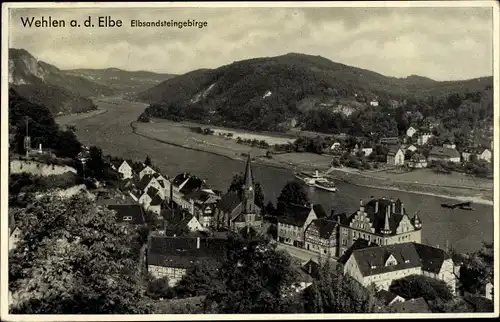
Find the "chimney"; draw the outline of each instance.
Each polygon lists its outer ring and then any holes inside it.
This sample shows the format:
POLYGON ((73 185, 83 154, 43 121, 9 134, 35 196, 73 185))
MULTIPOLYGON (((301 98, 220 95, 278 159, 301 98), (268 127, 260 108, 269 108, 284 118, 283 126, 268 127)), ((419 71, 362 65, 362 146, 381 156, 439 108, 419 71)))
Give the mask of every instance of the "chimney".
POLYGON ((197 249, 200 249, 200 237, 197 237, 197 249))
POLYGON ((400 211, 401 214, 404 214, 404 205, 402 201, 400 207, 401 208, 400 211))
POLYGON ((363 213, 364 212, 364 208, 363 201, 364 200, 360 199, 360 208, 359 209, 360 213, 363 213))
POLYGON ((194 215, 195 215, 195 204, 193 199, 190 199, 191 210, 191 214, 194 215))
POLYGON ((308 271, 309 269, 309 274, 313 273, 312 272, 312 266, 313 265, 309 264, 309 268, 308 271))
POLYGON ((379 207, 379 202, 380 201, 376 200, 375 205, 375 213, 378 213, 379 207))
POLYGON ((310 209, 313 209, 314 205, 313 203, 310 203, 310 209))
POLYGON ((42 153, 42 145, 40 142, 39 147, 39 153, 42 153))
POLYGON ((391 205, 387 206, 386 211, 386 216, 390 218, 391 215, 390 206, 391 205))
POLYGON ((396 212, 395 207, 396 206, 394 200, 391 198, 390 200, 392 209, 392 213, 395 213, 396 212))

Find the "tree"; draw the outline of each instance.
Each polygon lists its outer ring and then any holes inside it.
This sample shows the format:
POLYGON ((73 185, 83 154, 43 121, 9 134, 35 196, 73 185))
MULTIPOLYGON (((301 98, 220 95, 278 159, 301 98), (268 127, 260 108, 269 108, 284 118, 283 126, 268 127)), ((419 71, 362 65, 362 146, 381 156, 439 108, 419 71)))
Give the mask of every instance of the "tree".
POLYGON ((127 246, 135 235, 127 233, 126 227, 116 223, 114 212, 101 208, 85 197, 79 196, 66 200, 55 197, 45 197, 33 200, 33 204, 13 214, 22 232, 21 240, 16 248, 9 253, 9 289, 13 293, 15 301, 10 310, 15 314, 102 314, 106 313, 117 314, 149 313, 149 309, 139 303, 142 298, 137 271, 137 262, 133 259, 138 257, 131 248, 127 246))
POLYGON ((90 175, 91 176, 97 179, 102 179, 104 176, 106 168, 106 164, 104 160, 103 153, 101 149, 95 146, 91 146, 89 150, 89 160, 88 160, 86 165, 86 169, 90 175))
POLYGON ((218 265, 211 261, 196 262, 192 267, 188 269, 186 273, 175 287, 175 292, 178 298, 184 298, 204 295, 208 294, 212 290, 221 287, 221 282, 218 278, 218 273, 219 265, 218 265))
POLYGON ((283 295, 290 294, 293 284, 297 282, 297 271, 293 268, 290 256, 265 242, 256 238, 246 239, 239 237, 231 236, 228 242, 227 258, 223 263, 218 273, 222 286, 209 292, 204 302, 204 308, 207 313, 280 313, 294 313, 294 298, 283 295))
POLYGON ((284 206, 292 204, 302 205, 306 205, 309 201, 307 195, 301 185, 294 181, 290 181, 285 185, 280 194, 277 201, 278 205, 278 209, 282 209, 284 206))
POLYGON ((146 166, 151 166, 152 164, 151 160, 149 156, 147 156, 144 163, 146 166))
POLYGON ((305 290, 303 296, 304 307, 306 312, 311 313, 371 313, 378 309, 381 305, 376 299, 373 290, 364 287, 351 277, 344 275, 340 266, 336 266, 328 257, 327 259, 321 260, 317 278, 310 287, 305 290))
POLYGON ((168 278, 166 277, 161 277, 163 278, 152 279, 148 284, 146 292, 146 295, 153 299, 157 300, 158 299, 165 298, 169 299, 173 297, 174 293, 172 289, 172 288, 169 287, 168 278))
POLYGON ((449 286, 443 281, 421 275, 412 275, 393 281, 390 287, 390 291, 406 299, 413 299, 422 297, 427 301, 433 301, 440 300, 447 301, 452 299, 453 295, 449 286))
POLYGON ((460 269, 460 281, 462 289, 470 293, 484 293, 485 285, 489 282, 493 282, 493 244, 484 242, 482 249, 476 252, 468 254, 464 257, 463 263, 460 269))

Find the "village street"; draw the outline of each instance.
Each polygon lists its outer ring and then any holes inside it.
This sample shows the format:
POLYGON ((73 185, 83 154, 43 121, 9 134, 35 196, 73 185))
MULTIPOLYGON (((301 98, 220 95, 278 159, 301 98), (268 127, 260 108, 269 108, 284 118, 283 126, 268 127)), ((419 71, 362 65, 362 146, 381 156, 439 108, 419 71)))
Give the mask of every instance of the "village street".
MULTIPOLYGON (((301 261, 302 265, 311 259, 312 259, 317 262, 318 262, 320 254, 304 249, 298 248, 293 246, 287 245, 280 243, 277 248, 280 250, 283 250, 287 252, 293 257, 301 261)), ((332 258, 332 262, 336 262, 336 260, 332 258)))

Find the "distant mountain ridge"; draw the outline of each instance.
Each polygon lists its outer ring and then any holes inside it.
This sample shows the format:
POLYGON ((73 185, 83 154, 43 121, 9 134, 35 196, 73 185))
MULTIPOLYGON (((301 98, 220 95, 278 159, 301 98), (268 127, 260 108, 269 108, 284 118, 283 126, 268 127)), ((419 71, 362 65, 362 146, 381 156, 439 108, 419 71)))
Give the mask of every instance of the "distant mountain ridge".
POLYGON ((63 70, 45 62, 37 60, 34 56, 24 49, 9 48, 9 86, 15 89, 17 93, 33 103, 47 106, 54 115, 88 111, 96 108, 90 98, 102 96, 121 95, 129 95, 144 90, 176 75, 161 74, 143 71, 129 72, 115 68, 101 69, 85 69, 63 70))
POLYGON ((141 92, 175 76, 174 74, 165 74, 146 71, 128 71, 116 68, 108 68, 104 69, 76 69, 64 70, 69 75, 80 76, 91 80, 94 82, 108 86, 117 91, 126 94, 133 94, 141 92))
POLYGON ((388 77, 372 71, 334 62, 320 56, 291 53, 282 56, 257 58, 234 62, 215 69, 199 69, 165 81, 137 95, 137 100, 151 104, 142 116, 164 117, 182 119, 207 120, 213 124, 274 130, 277 125, 297 116, 299 111, 323 104, 327 106, 339 105, 339 101, 353 102, 353 109, 359 109, 358 102, 368 103, 372 100, 395 101, 432 96, 440 97, 457 92, 480 91, 492 85, 493 77, 487 77, 461 81, 450 81, 442 82, 415 75, 404 78, 388 77), (251 125, 255 119, 260 119, 258 126, 251 125))

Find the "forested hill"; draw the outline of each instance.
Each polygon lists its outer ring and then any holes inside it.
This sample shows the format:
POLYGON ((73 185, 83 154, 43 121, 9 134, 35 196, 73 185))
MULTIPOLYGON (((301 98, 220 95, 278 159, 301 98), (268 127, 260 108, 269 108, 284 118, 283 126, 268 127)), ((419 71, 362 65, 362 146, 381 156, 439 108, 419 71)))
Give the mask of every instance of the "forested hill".
POLYGON ((251 59, 237 62, 215 69, 207 69, 197 70, 165 81, 152 88, 137 95, 138 100, 151 104, 141 118, 160 117, 174 119, 191 119, 219 125, 233 126, 247 129, 281 131, 286 129, 290 119, 299 118, 309 110, 324 106, 334 110, 342 111, 348 109, 347 113, 362 110, 369 106, 371 101, 378 101, 380 106, 390 106, 395 108, 407 99, 424 99, 430 96, 438 98, 457 93, 462 94, 484 90, 487 86, 492 86, 492 77, 488 77, 470 80, 441 82, 414 75, 404 78, 388 77, 371 71, 333 62, 323 57, 292 53, 283 56, 251 59))

